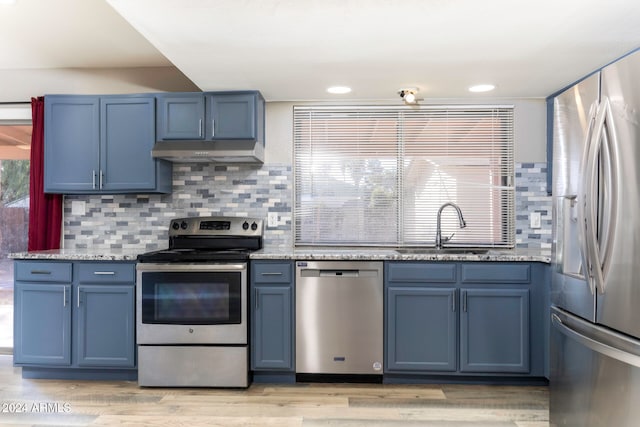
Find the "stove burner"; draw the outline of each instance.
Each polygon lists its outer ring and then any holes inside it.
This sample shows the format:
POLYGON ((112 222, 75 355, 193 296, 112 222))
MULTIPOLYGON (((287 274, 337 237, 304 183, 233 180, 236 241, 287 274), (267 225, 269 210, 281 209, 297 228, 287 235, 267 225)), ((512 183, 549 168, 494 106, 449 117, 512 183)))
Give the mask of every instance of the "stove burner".
POLYGON ((190 217, 188 218, 179 218, 171 220, 169 228, 169 248, 150 252, 138 255, 137 260, 142 263, 193 263, 206 262, 213 263, 223 261, 245 261, 249 259, 249 253, 262 248, 262 238, 263 224, 262 220, 255 218, 217 217, 190 217), (224 227, 211 227, 210 224, 224 224, 224 227), (247 223, 251 223, 252 227, 244 227, 247 223), (174 226, 180 224, 178 228, 174 226))

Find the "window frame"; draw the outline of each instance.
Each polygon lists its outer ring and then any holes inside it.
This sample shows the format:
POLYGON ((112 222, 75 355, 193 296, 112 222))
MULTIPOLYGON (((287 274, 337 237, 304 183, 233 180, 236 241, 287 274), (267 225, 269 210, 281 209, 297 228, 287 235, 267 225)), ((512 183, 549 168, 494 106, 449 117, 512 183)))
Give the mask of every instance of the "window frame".
MULTIPOLYGON (((410 135, 402 133, 411 119, 417 123, 432 114, 440 120, 445 117, 444 121, 435 124, 447 125, 446 138, 436 132, 432 134, 421 131, 423 136, 445 138, 446 142, 424 143, 427 149, 439 150, 445 147, 464 147, 463 153, 452 157, 447 150, 437 158, 451 163, 454 171, 461 170, 456 176, 456 183, 473 169, 465 166, 464 162, 477 163, 474 167, 485 174, 489 183, 485 185, 493 199, 493 211, 500 217, 493 220, 495 237, 485 240, 475 240, 476 236, 464 238, 465 230, 457 230, 457 217, 453 209, 445 209, 442 214, 443 236, 449 236, 452 231, 460 232, 456 240, 446 243, 450 246, 511 248, 515 247, 515 109, 513 105, 456 105, 394 106, 371 105, 363 106, 349 106, 301 105, 293 108, 293 169, 294 191, 293 220, 293 246, 398 247, 430 247, 434 245, 436 220, 434 207, 443 204, 431 205, 431 212, 428 222, 428 237, 412 239, 407 237, 407 206, 404 201, 407 188, 405 165, 407 158, 406 152, 411 150, 410 135), (328 114, 327 126, 331 125, 330 114, 360 113, 368 119, 375 120, 375 114, 391 114, 399 130, 395 138, 396 190, 394 195, 396 206, 395 221, 390 221, 393 227, 397 227, 394 241, 374 242, 364 240, 338 241, 304 238, 301 198, 301 180, 303 175, 300 148, 302 144, 301 128, 306 115, 311 122, 315 114, 328 114), (477 135, 470 133, 460 138, 466 145, 455 146, 456 142, 449 141, 455 131, 448 131, 448 114, 456 118, 458 127, 462 123, 480 123, 495 115, 500 123, 489 126, 492 145, 482 146, 488 127, 477 135), (478 162, 473 155, 486 149, 489 153, 478 162), (471 144, 472 140, 479 148, 467 149, 471 144), (490 166, 482 170, 482 161, 490 166), (490 161, 499 162, 499 166, 491 165, 490 161), (456 160, 463 165, 455 164, 456 160)), ((480 207, 474 206, 466 213, 472 213, 480 207)), ((308 139, 313 140, 310 130, 308 139)), ((423 190, 428 187, 418 187, 423 190)))

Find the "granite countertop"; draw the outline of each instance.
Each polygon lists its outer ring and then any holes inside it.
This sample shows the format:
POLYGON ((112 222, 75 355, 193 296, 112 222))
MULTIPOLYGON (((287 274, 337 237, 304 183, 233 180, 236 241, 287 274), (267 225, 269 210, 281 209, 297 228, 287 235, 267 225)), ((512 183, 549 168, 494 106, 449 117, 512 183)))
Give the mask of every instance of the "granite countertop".
MULTIPOLYGON (((507 250, 490 250, 485 253, 476 254, 470 253, 450 253, 445 250, 441 252, 428 251, 424 253, 400 253, 393 249, 334 248, 302 248, 280 247, 270 247, 251 253, 250 258, 258 260, 276 260, 280 259, 297 260, 340 260, 419 261, 514 261, 550 263, 550 256, 543 254, 538 250, 521 249, 507 250)), ((126 261, 135 261, 138 254, 146 251, 139 249, 57 249, 44 251, 22 252, 9 254, 10 259, 37 260, 126 261)))
POLYGON ((540 250, 522 249, 505 250, 497 249, 490 250, 485 253, 452 253, 445 250, 437 252, 431 250, 421 253, 401 253, 393 249, 333 248, 281 248, 276 247, 262 249, 251 254, 251 259, 274 260, 280 259, 307 260, 357 260, 406 261, 506 261, 511 262, 518 261, 551 263, 550 255, 542 254, 540 250))
POLYGON ((11 259, 34 260, 67 260, 72 261, 76 260, 93 261, 135 261, 138 254, 145 251, 141 249, 54 249, 52 250, 12 253, 7 256, 11 259))

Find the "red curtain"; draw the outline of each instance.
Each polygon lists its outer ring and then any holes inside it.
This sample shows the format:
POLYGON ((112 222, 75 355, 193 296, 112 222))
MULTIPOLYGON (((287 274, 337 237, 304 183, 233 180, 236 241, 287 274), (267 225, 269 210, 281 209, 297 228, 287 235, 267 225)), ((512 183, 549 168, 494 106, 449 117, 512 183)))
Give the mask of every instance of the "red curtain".
POLYGON ((44 97, 39 97, 31 99, 32 111, 32 134, 30 158, 30 207, 29 214, 28 247, 29 251, 56 249, 60 248, 60 244, 62 217, 62 195, 44 193, 44 97))

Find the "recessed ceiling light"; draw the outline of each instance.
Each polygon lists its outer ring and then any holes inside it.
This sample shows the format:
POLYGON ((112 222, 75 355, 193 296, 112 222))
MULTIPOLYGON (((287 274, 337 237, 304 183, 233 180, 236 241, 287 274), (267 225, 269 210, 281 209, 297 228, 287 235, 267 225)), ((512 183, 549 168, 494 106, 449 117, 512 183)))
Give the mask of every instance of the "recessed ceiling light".
POLYGON ((327 87, 327 92, 331 93, 332 94, 344 94, 352 92, 350 87, 342 86, 333 86, 328 88, 327 87))
POLYGON ((486 92, 491 91, 495 89, 495 85, 489 84, 478 84, 480 85, 475 85, 468 88, 469 92, 486 92))
POLYGON ((6 6, 13 5, 18 1, 16 0, 0 0, 0 5, 4 5, 6 6))

